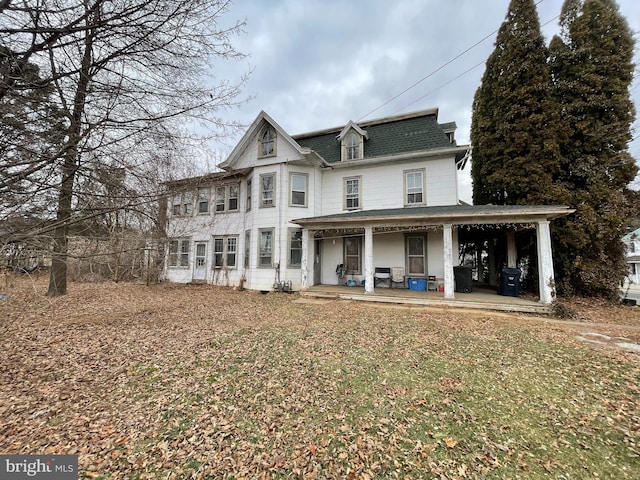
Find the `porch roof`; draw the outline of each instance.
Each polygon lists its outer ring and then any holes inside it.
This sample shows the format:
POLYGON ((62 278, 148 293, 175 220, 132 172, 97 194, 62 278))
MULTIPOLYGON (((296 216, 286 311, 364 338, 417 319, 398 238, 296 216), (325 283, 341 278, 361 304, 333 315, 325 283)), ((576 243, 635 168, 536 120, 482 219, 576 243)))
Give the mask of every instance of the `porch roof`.
POLYGON ((361 210, 329 215, 296 219, 291 221, 306 228, 313 229, 334 228, 339 225, 352 227, 361 226, 390 225, 440 225, 447 224, 456 225, 513 224, 523 224, 554 219, 573 213, 575 209, 562 205, 529 205, 525 206, 515 205, 500 206, 496 205, 451 205, 447 206, 429 206, 388 209, 361 210))

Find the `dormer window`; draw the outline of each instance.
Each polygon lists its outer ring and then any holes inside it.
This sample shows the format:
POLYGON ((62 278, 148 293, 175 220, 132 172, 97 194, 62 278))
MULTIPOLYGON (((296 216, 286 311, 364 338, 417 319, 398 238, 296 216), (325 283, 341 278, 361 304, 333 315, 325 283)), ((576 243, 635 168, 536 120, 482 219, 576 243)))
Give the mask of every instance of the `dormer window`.
POLYGON ((353 122, 349 122, 337 137, 337 138, 341 143, 341 155, 342 161, 358 160, 364 158, 364 139, 368 138, 368 134, 353 122))
POLYGON ((259 158, 274 156, 276 153, 276 133, 274 128, 269 125, 264 129, 260 138, 259 153, 259 158))
POLYGON ((345 160, 352 160, 361 158, 360 153, 360 147, 361 137, 354 132, 351 132, 347 137, 345 142, 346 156, 345 160))

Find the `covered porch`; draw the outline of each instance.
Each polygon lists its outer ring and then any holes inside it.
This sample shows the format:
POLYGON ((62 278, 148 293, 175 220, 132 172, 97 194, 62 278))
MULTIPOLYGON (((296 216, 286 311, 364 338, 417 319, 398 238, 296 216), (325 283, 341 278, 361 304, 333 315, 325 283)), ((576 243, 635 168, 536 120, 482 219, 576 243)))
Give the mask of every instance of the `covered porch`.
POLYGON ((353 287, 332 285, 315 285, 299 293, 305 297, 351 300, 390 304, 456 308, 465 309, 476 309, 537 314, 546 315, 551 313, 551 305, 540 303, 537 298, 527 297, 514 297, 497 295, 496 289, 485 285, 475 285, 471 293, 460 293, 453 299, 444 299, 444 292, 430 291, 419 291, 407 289, 383 288, 378 288, 372 293, 367 294, 362 286, 353 287))
MULTIPOLYGON (((351 292, 361 287, 363 296, 383 295, 393 297, 400 294, 377 288, 374 277, 377 265, 374 256, 374 244, 390 234, 409 235, 418 232, 430 232, 428 238, 439 237, 437 254, 440 267, 439 282, 441 286, 437 292, 419 292, 425 299, 442 297, 440 301, 454 301, 468 293, 456 295, 454 268, 459 265, 458 234, 459 227, 508 226, 518 226, 522 228, 535 229, 536 235, 539 296, 539 303, 546 305, 551 304, 555 298, 553 263, 549 225, 553 219, 569 214, 572 210, 564 206, 500 206, 488 205, 482 206, 456 205, 455 206, 413 207, 394 209, 356 211, 339 214, 293 220, 302 227, 302 247, 301 280, 303 293, 317 286, 330 283, 322 280, 318 272, 321 268, 320 242, 324 239, 360 235, 362 247, 358 287, 352 281, 351 292)), ((516 246, 512 234, 509 239, 507 256, 510 266, 514 267, 516 246)), ((376 256, 380 257, 381 253, 378 245, 376 256)), ((407 266, 411 267, 407 253, 407 266)), ((411 292, 407 298, 414 297, 411 292)))

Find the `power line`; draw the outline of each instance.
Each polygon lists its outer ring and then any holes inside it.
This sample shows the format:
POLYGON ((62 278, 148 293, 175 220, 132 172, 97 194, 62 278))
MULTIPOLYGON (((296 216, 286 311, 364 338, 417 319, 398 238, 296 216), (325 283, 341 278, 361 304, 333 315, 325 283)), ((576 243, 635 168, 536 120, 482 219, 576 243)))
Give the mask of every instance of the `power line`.
MULTIPOLYGON (((366 114, 359 118, 356 122, 359 122, 366 118, 417 86, 421 83, 434 75, 485 41, 490 38, 499 31, 500 27, 498 28, 475 43, 430 73, 414 83, 405 89, 366 114)), ((557 19, 560 15, 557 15, 540 26, 543 27, 557 19)), ((454 79, 454 80, 469 72, 479 65, 476 65, 454 79)), ((425 95, 426 96, 453 81, 451 80, 443 85, 442 85, 431 92, 425 95)), ((536 4, 536 8, 537 6, 545 0, 539 0, 536 4)), ((416 102, 414 100, 410 105, 416 102)))

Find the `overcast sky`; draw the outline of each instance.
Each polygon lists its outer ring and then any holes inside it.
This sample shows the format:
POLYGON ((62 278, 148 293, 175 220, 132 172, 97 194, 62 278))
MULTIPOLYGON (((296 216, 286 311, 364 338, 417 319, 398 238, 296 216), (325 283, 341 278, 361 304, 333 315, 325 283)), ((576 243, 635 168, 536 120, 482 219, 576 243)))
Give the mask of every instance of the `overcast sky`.
MULTIPOLYGON (((229 110, 225 116, 249 125, 263 109, 290 134, 295 134, 344 125, 350 120, 373 119, 402 113, 438 107, 440 122, 456 121, 458 128, 456 134, 459 145, 468 143, 473 97, 484 71, 484 63, 493 50, 497 31, 507 12, 509 0, 344 0, 236 0, 225 20, 247 19, 246 33, 235 39, 234 45, 249 57, 235 65, 216 64, 216 77, 233 76, 241 71, 254 70, 243 93, 253 99, 237 110, 229 110)), ((537 9, 547 43, 556 32, 562 0, 540 0, 537 9)), ((627 19, 637 41, 640 37, 640 0, 619 0, 620 11, 627 19)), ((467 201, 472 200, 468 167, 461 179, 461 197, 467 201)), ((636 106, 640 106, 640 76, 636 75, 632 90, 636 106)), ((640 159, 640 140, 634 140, 630 153, 640 159)), ((219 148, 228 151, 234 146, 239 136, 219 148)), ((640 46, 636 46, 635 64, 640 64, 640 46)))

